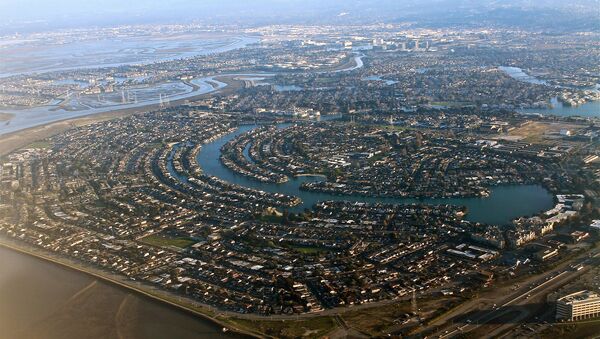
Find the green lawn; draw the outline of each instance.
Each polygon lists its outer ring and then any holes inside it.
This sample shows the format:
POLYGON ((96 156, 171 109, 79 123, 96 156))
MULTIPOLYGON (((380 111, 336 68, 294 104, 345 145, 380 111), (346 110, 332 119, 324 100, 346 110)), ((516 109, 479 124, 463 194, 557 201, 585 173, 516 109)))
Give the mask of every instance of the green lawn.
POLYGON ((192 245, 197 242, 192 239, 185 237, 169 237, 157 234, 154 234, 141 239, 141 241, 150 245, 154 246, 163 247, 167 247, 171 246, 181 248, 185 248, 192 245))
POLYGON ((313 246, 297 246, 291 245, 290 247, 299 252, 305 254, 311 254, 328 252, 330 250, 329 249, 321 247, 313 246))
POLYGON ((40 140, 42 141, 36 141, 26 146, 25 148, 29 148, 44 149, 52 147, 50 142, 45 140, 40 140))
POLYGON ((453 102, 444 101, 440 102, 431 102, 431 105, 439 106, 454 107, 460 107, 469 105, 472 103, 466 102, 453 102))

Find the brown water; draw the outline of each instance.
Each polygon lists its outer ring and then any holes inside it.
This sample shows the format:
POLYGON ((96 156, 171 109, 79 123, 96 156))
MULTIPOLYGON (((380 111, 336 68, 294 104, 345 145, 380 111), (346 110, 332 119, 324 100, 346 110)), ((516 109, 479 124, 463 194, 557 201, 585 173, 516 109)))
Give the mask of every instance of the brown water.
POLYGON ((218 326, 170 307, 85 275, 36 258, 0 247, 0 339, 29 339, 42 338, 47 339, 141 338, 235 338, 233 334, 225 335, 218 326))

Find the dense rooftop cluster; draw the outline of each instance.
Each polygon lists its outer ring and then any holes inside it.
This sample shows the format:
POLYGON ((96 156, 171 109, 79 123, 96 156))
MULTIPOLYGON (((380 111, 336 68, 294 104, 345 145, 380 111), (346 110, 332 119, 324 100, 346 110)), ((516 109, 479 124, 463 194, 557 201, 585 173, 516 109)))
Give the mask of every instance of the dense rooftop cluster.
POLYGON ((416 288, 421 289, 448 284, 448 279, 471 271, 472 265, 458 262, 438 248, 449 240, 460 237, 469 223, 461 221, 463 213, 460 208, 445 206, 376 206, 323 202, 310 215, 275 218, 270 211, 299 203, 297 198, 262 192, 231 184, 203 174, 195 159, 204 144, 230 131, 236 123, 215 115, 187 109, 176 109, 135 116, 74 129, 52 138, 48 149, 30 149, 13 153, 2 167, 2 217, 1 233, 125 276, 178 291, 206 303, 238 312, 253 312, 265 314, 317 311, 323 308, 399 297, 416 288), (399 259, 411 257, 411 266, 401 265, 399 259))
POLYGON ((599 50, 596 35, 556 36, 518 31, 488 30, 424 31, 391 26, 387 28, 377 27, 325 27, 305 29, 303 34, 293 27, 271 27, 263 29, 248 29, 246 33, 252 35, 259 34, 263 39, 247 48, 147 64, 56 71, 37 74, 14 75, 0 80, 0 104, 9 107, 32 107, 47 104, 56 105, 58 110, 78 110, 157 99, 159 95, 172 96, 195 90, 195 85, 190 82, 193 78, 223 74, 262 74, 268 77, 246 93, 230 97, 226 104, 229 110, 249 111, 259 108, 289 110, 298 107, 309 107, 324 112, 373 109, 396 111, 407 108, 445 105, 490 108, 533 108, 549 106, 551 98, 556 97, 568 104, 576 105, 599 98, 593 88, 599 82, 597 61, 599 50), (533 84, 512 78, 500 70, 502 66, 520 67, 527 73, 541 79, 533 84), (353 59, 360 55, 366 66, 353 69, 353 59), (354 72, 336 72, 345 68, 354 72))
MULTIPOLYGON (((494 225, 483 225, 463 220, 466 210, 461 206, 413 204, 399 205, 342 201, 322 201, 303 213, 291 214, 286 210, 301 203, 299 198, 240 186, 206 174, 197 160, 205 145, 234 131, 245 116, 208 113, 184 106, 71 129, 48 140, 49 144, 13 152, 0 167, 0 233, 96 267, 191 297, 202 303, 241 313, 280 314, 315 312, 327 308, 409 297, 413 291, 461 290, 488 282, 484 273, 497 267, 506 238, 515 249, 574 215, 582 207, 560 203, 539 220, 523 219, 507 232, 494 225)), ((562 181, 551 173, 558 171, 550 160, 519 153, 519 149, 503 150, 490 140, 449 138, 447 133, 428 129, 390 129, 370 124, 304 121, 278 128, 266 125, 234 138, 221 149, 220 160, 231 170, 260 181, 278 183, 293 175, 327 174, 327 180, 305 185, 305 189, 378 196, 452 196, 481 195, 491 184, 537 182, 543 177, 556 185, 562 181)))
POLYGON ((320 174, 327 176, 327 180, 303 184, 303 189, 341 194, 355 194, 367 196, 394 197, 439 197, 482 196, 487 195, 490 186, 504 184, 541 183, 553 168, 553 164, 538 158, 528 159, 518 152, 502 152, 500 147, 488 147, 490 143, 478 142, 474 137, 459 139, 440 133, 411 130, 398 130, 346 123, 292 125, 284 129, 270 128, 256 129, 235 139, 224 147, 223 160, 229 168, 239 173, 261 181, 284 182, 289 176, 320 174))
MULTIPOLYGON (((266 315, 310 313, 337 307, 406 298, 412 294, 461 291, 487 284, 495 274, 513 275, 522 258, 542 261, 561 256, 565 238, 550 236, 556 229, 594 213, 590 200, 599 199, 600 171, 597 139, 600 133, 596 118, 557 118, 520 115, 514 109, 548 106, 550 97, 575 105, 599 98, 589 85, 598 82, 597 67, 598 42, 583 35, 561 46, 562 36, 525 35, 517 31, 406 31, 401 27, 306 28, 298 31, 291 27, 249 28, 247 34, 260 33, 263 39, 246 48, 148 64, 58 71, 0 78, 0 105, 8 106, 55 105, 48 112, 76 111, 153 99, 186 94, 196 93, 202 85, 216 90, 227 81, 228 91, 180 106, 74 128, 6 156, 0 164, 0 234, 92 266, 229 311, 266 315), (523 216, 504 226, 472 222, 465 206, 424 204, 427 198, 484 198, 495 185, 537 184, 557 195, 555 207, 533 216, 523 216), (209 143, 230 136, 216 157, 236 180, 225 181, 200 165, 209 143), (325 198, 310 207, 295 196, 250 187, 279 187, 305 175, 301 189, 325 198), (540 79, 527 82, 508 75, 501 66, 521 67, 540 79), (419 203, 388 204, 375 201, 409 197, 420 198, 419 203), (232 135, 240 126, 250 124, 246 132, 232 135)), ((566 239, 584 239, 588 233, 571 233, 566 239)))

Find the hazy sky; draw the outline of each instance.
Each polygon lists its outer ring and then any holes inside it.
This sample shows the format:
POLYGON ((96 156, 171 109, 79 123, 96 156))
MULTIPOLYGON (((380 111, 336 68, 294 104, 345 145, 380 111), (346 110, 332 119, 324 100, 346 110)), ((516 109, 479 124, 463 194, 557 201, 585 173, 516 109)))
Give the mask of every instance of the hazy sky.
POLYGON ((375 1, 355 0, 326 0, 322 1, 308 0, 105 0, 101 1, 92 0, 0 0, 0 9, 4 14, 15 19, 29 18, 34 19, 65 18, 75 14, 80 14, 88 15, 92 13, 144 15, 150 16, 155 15, 187 14, 191 16, 208 16, 228 14, 232 17, 265 11, 281 12, 292 11, 329 8, 338 7, 342 8, 344 3, 371 3, 375 1))
POLYGON ((414 19, 442 19, 450 13, 471 14, 501 8, 563 7, 570 10, 582 5, 598 10, 599 0, 365 0, 102 0, 0 0, 0 27, 17 29, 33 25, 60 26, 104 25, 129 23, 209 21, 216 23, 234 23, 253 24, 299 22, 334 22, 340 18, 339 13, 348 13, 344 17, 348 20, 382 20, 386 21, 405 18, 414 19))
POLYGON ((53 24, 76 23, 105 24, 113 22, 120 23, 137 23, 145 21, 207 20, 213 18, 226 18, 232 20, 246 19, 252 17, 259 19, 282 15, 288 18, 307 16, 319 11, 329 12, 333 8, 343 8, 345 3, 353 3, 366 2, 362 0, 327 0, 323 1, 309 0, 105 0, 101 1, 95 0, 0 0, 0 14, 7 22, 20 23, 27 21, 38 21, 53 24))

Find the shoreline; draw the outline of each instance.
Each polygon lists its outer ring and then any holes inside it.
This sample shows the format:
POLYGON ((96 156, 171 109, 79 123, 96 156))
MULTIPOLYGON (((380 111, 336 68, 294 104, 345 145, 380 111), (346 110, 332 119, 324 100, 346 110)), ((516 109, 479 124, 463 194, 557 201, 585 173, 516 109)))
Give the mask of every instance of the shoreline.
MULTIPOLYGON (((215 312, 215 316, 204 313, 189 306, 184 303, 179 303, 169 300, 168 296, 178 299, 188 298, 177 295, 173 295, 169 292, 158 289, 156 295, 141 286, 140 287, 134 286, 124 278, 112 273, 108 275, 100 269, 94 268, 75 262, 76 259, 72 259, 57 255, 42 249, 35 248, 31 245, 27 244, 21 244, 12 240, 7 240, 5 236, 0 236, 0 247, 24 255, 35 258, 44 262, 86 275, 90 277, 109 284, 117 288, 123 289, 129 292, 134 293, 153 302, 159 303, 206 321, 217 327, 220 327, 235 334, 243 335, 255 338, 264 338, 265 335, 241 329, 229 323, 216 318, 218 315, 227 315, 223 312, 215 312), (167 294, 161 297, 160 293, 167 294)), ((196 306, 204 310, 206 306, 196 306)))
MULTIPOLYGON (((33 257, 45 262, 78 272, 114 285, 150 298, 152 300, 165 303, 183 311, 189 312, 193 315, 197 315, 222 327, 226 327, 230 330, 234 330, 229 323, 225 322, 215 317, 220 316, 232 319, 262 321, 291 321, 304 320, 339 315, 351 310, 375 308, 379 306, 399 302, 409 297, 390 299, 347 307, 343 306, 323 310, 319 312, 297 314, 293 316, 281 314, 268 316, 249 313, 245 314, 232 311, 222 310, 217 307, 205 304, 189 297, 173 293, 163 289, 135 280, 131 280, 117 273, 109 272, 90 264, 82 263, 78 259, 57 254, 22 241, 6 237, 6 235, 0 234, 0 247, 29 256, 33 257), (179 303, 169 299, 187 300, 201 310, 214 313, 214 317, 195 309, 183 301, 179 303)), ((268 335, 238 329, 240 333, 262 338, 268 335)))
MULTIPOLYGON (((245 336, 258 339, 267 338, 273 339, 277 337, 258 331, 242 328, 235 324, 236 320, 259 322, 277 322, 293 324, 318 319, 334 318, 349 311, 364 309, 372 309, 388 305, 407 301, 406 297, 383 300, 374 303, 364 304, 349 308, 345 307, 329 309, 316 313, 304 313, 296 316, 282 315, 267 316, 255 314, 244 314, 221 310, 216 307, 203 304, 186 296, 178 295, 158 287, 150 286, 144 283, 130 280, 126 277, 79 262, 76 258, 65 257, 20 241, 8 238, 4 235, 0 235, 0 248, 6 249, 22 255, 30 257, 45 263, 81 274, 127 292, 133 293, 152 302, 163 305, 170 308, 174 311, 182 312, 203 321, 209 322, 209 326, 219 327, 234 335, 245 336)), ((333 327, 328 334, 344 329, 339 327, 333 327)))
MULTIPOLYGON (((101 121, 108 120, 151 111, 156 110, 161 108, 160 103, 151 103, 135 107, 125 108, 116 107, 112 109, 100 112, 81 115, 74 117, 66 117, 17 130, 4 133, 0 133, 0 157, 25 146, 35 141, 42 140, 76 126, 81 126, 101 121), (55 131, 48 133, 52 128, 55 131)), ((222 94, 228 94, 239 90, 242 86, 243 80, 236 79, 240 74, 231 74, 225 73, 205 76, 207 84, 212 87, 211 91, 183 98, 173 100, 169 106, 175 106, 207 98, 213 95, 222 94), (219 89, 218 82, 222 82, 226 85, 219 89)), ((349 71, 360 68, 364 65, 362 61, 363 55, 359 55, 353 57, 346 62, 331 69, 318 72, 316 73, 324 73, 349 71)), ((183 83, 193 87, 191 88, 200 87, 191 82, 187 83, 183 83)), ((14 113, 8 121, 10 123, 14 117, 14 113)))
MULTIPOLYGON (((229 329, 231 332, 258 338, 271 337, 267 334, 261 333, 245 326, 236 325, 236 320, 250 320, 258 322, 265 322, 274 321, 289 322, 293 326, 294 320, 324 318, 331 316, 336 316, 357 308, 345 307, 338 309, 331 309, 316 313, 306 313, 293 317, 286 315, 265 316, 265 315, 237 313, 233 311, 221 311, 217 307, 213 307, 191 297, 181 295, 143 281, 136 281, 118 273, 114 273, 73 257, 50 251, 20 240, 0 236, 0 246, 71 270, 85 274, 101 281, 126 290, 156 302, 160 302, 176 310, 182 311, 221 327, 229 329)), ((105 120, 109 120, 158 109, 158 104, 92 114, 86 116, 71 118, 13 132, 9 134, 0 136, 0 155, 4 155, 1 147, 14 148, 5 152, 11 152, 20 147, 15 143, 7 145, 5 137, 16 139, 26 145, 34 141, 47 138, 68 129, 105 120), (26 136, 33 135, 34 140, 21 140, 26 136)), ((235 75, 223 75, 212 77, 224 82, 228 85, 215 91, 183 99, 173 101, 173 106, 179 102, 192 101, 196 98, 207 97, 235 91, 240 88, 241 81, 235 80, 235 75)), ((365 304, 360 308, 374 308, 384 304, 391 304, 401 301, 397 299, 391 299, 381 302, 365 304)), ((297 176, 322 176, 313 172, 297 176)))
MULTIPOLYGON (((249 34, 232 34, 224 32, 213 32, 214 34, 208 32, 204 32, 202 37, 205 41, 219 39, 230 39, 230 41, 218 41, 217 46, 204 48, 190 52, 184 52, 180 55, 151 59, 140 62, 134 60, 121 62, 112 62, 101 64, 81 65, 72 67, 44 68, 25 71, 12 70, 0 74, 0 79, 8 78, 16 76, 36 74, 44 74, 67 71, 96 69, 136 65, 147 65, 155 63, 167 62, 182 59, 190 59, 208 55, 222 53, 242 48, 246 48, 249 45, 260 42, 263 38, 259 35, 249 34)), ((196 35, 199 33, 193 33, 189 32, 180 36, 196 35)))
MULTIPOLYGON (((132 282, 123 276, 81 263, 75 258, 65 257, 20 241, 0 236, 0 247, 31 257, 49 264, 55 265, 76 272, 84 274, 90 277, 136 294, 151 301, 165 305, 211 323, 211 325, 228 329, 233 333, 258 338, 272 337, 263 333, 241 328, 226 320, 279 321, 285 322, 295 320, 287 316, 268 316, 239 314, 228 311, 219 311, 218 308, 203 304, 188 297, 175 294, 157 287, 147 286, 141 282, 132 282), (209 314, 215 309, 214 315, 209 314), (225 319, 218 319, 219 315, 225 319)), ((150 104, 141 106, 123 109, 116 108, 112 110, 74 117, 69 117, 6 133, 0 135, 0 157, 20 149, 36 141, 42 140, 76 127, 84 126, 103 121, 111 120, 160 109, 160 104, 150 104)), ((212 91, 172 101, 171 105, 175 106, 213 96, 237 91, 241 87, 242 81, 235 78, 235 74, 214 75, 207 83, 214 89, 212 91), (225 86, 219 88, 217 82, 224 82, 225 86)), ((344 310, 331 310, 322 314, 305 314, 295 318, 310 319, 330 316, 344 310)), ((356 59, 350 59, 354 67, 358 66, 356 59)), ((377 303, 369 306, 376 307, 377 303)), ((344 69, 348 65, 343 63, 344 69)))
MULTIPOLYGON (((66 118, 34 126, 3 134, 0 134, 0 157, 4 156, 14 151, 27 146, 33 142, 45 139, 74 127, 84 126, 98 122, 120 118, 136 114, 154 111, 160 109, 160 104, 156 103, 137 107, 121 109, 117 108, 113 110, 95 113, 76 117, 66 118)), ((235 91, 240 87, 237 80, 227 76, 215 76, 214 78, 227 84, 220 89, 190 97, 175 100, 171 102, 171 106, 175 106, 198 100, 204 99, 213 95, 222 94, 226 94, 235 91)))

